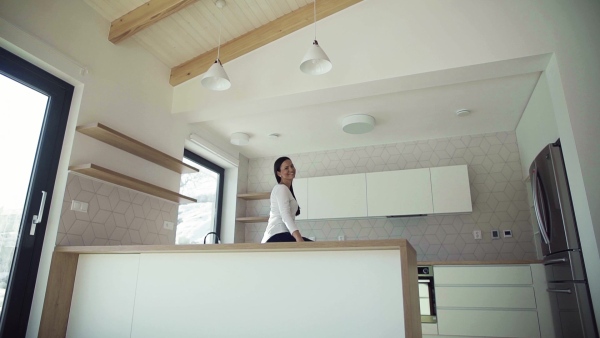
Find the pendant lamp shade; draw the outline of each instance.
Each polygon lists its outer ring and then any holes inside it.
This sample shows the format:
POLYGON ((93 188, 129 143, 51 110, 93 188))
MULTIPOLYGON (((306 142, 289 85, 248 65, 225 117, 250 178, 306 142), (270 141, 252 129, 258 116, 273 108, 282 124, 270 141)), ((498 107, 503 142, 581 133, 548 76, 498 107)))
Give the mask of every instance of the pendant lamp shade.
POLYGON ((215 61, 203 77, 200 83, 206 88, 217 91, 227 90, 231 87, 231 83, 228 76, 225 71, 219 59, 216 59, 215 61))
POLYGON ((301 71, 307 74, 312 75, 320 75, 329 72, 332 68, 332 64, 327 56, 316 40, 315 40, 305 55, 301 63, 300 67, 301 71))

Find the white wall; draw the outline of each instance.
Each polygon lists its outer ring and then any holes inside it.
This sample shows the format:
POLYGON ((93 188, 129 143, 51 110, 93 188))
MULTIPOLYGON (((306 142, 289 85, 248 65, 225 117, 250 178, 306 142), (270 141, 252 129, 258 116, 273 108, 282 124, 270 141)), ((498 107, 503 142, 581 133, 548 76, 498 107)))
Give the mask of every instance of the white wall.
POLYGON ((234 84, 231 90, 217 97, 200 90, 200 79, 196 78, 176 87, 174 97, 174 112, 186 112, 225 106, 231 102, 249 102, 253 99, 267 98, 390 78, 548 53, 555 53, 546 72, 569 177, 597 319, 600 323, 600 207, 600 150, 597 138, 600 132, 600 101, 595 98, 600 90, 600 41, 597 37, 600 32, 600 2, 593 0, 516 0, 494 1, 468 0, 380 0, 362 2, 320 21, 318 27, 319 41, 334 63, 333 70, 327 76, 307 77, 297 71, 299 59, 304 53, 311 36, 311 27, 307 27, 226 64, 227 71, 234 84), (251 79, 260 79, 259 86, 251 79))
POLYGON ((547 145, 556 141, 559 137, 558 128, 556 124, 555 112, 553 106, 547 78, 544 72, 540 78, 517 127, 516 132, 524 179, 529 176, 528 170, 532 162, 541 150, 547 145))
POLYGON ((71 109, 49 216, 27 335, 32 338, 37 336, 51 255, 54 248, 69 164, 78 164, 91 162, 172 190, 178 190, 180 175, 123 152, 117 149, 75 133, 75 125, 93 122, 101 122, 166 153, 177 158, 182 158, 184 139, 188 132, 185 124, 179 121, 170 114, 172 99, 172 88, 168 83, 170 69, 150 56, 132 39, 115 46, 107 40, 109 23, 82 1, 72 0, 37 1, 33 0, 2 0, 0 4, 0 46, 16 54, 76 86, 76 90, 71 109), (81 68, 87 68, 88 74, 80 75, 81 68))

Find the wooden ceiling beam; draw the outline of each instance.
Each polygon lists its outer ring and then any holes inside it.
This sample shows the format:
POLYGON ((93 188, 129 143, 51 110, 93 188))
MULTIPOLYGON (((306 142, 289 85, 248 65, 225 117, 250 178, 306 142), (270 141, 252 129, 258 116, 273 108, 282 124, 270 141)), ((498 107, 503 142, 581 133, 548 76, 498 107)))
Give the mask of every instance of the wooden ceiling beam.
POLYGON ((195 3, 198 0, 151 0, 144 4, 115 20, 111 23, 111 27, 109 33, 109 40, 115 44, 133 35, 151 25, 191 4, 195 3))
MULTIPOLYGON (((220 59, 222 63, 228 62, 265 45, 313 23, 313 4, 311 3, 281 17, 247 33, 222 45, 220 51, 220 59)), ((188 61, 171 69, 170 84, 174 86, 182 83, 206 72, 215 60, 217 52, 215 48, 188 61)), ((317 20, 324 18, 362 1, 363 0, 326 0, 318 3, 317 10, 317 20)))

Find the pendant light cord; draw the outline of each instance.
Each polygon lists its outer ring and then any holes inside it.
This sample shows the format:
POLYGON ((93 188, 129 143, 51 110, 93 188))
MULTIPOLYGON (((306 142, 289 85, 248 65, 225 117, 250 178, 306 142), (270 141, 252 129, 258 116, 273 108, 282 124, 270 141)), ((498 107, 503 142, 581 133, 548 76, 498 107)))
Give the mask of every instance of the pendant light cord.
POLYGON ((218 48, 217 61, 218 59, 220 63, 220 50, 221 36, 222 24, 223 16, 223 12, 222 8, 219 8, 221 16, 221 17, 219 20, 219 31, 218 44, 218 48))
POLYGON ((316 17, 316 0, 314 0, 313 3, 314 11, 313 9, 314 15, 314 39, 316 42, 316 20, 317 22, 316 17))

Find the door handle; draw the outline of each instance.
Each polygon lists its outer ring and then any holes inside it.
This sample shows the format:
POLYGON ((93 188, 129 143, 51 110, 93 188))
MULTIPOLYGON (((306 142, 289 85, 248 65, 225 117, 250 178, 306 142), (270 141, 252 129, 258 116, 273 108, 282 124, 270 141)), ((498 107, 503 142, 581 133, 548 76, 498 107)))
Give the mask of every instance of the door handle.
POLYGON ((36 225, 42 222, 43 218, 43 213, 44 211, 47 194, 47 192, 46 191, 42 191, 42 197, 40 207, 38 214, 33 216, 32 221, 30 232, 31 236, 35 235, 36 225))
POLYGON ((565 258, 561 258, 559 259, 555 259, 549 260, 544 262, 544 265, 549 265, 565 263, 567 262, 567 259, 565 258))
POLYGON ((563 293, 570 294, 572 293, 570 289, 548 289, 545 291, 555 293, 563 293))
POLYGON ((539 187, 539 177, 537 173, 537 169, 534 169, 532 173, 534 176, 532 180, 533 200, 534 208, 536 217, 538 221, 538 226, 540 230, 540 233, 545 244, 548 245, 550 241, 548 235, 546 231, 546 225, 545 220, 543 216, 540 211, 539 198, 540 194, 539 187))

